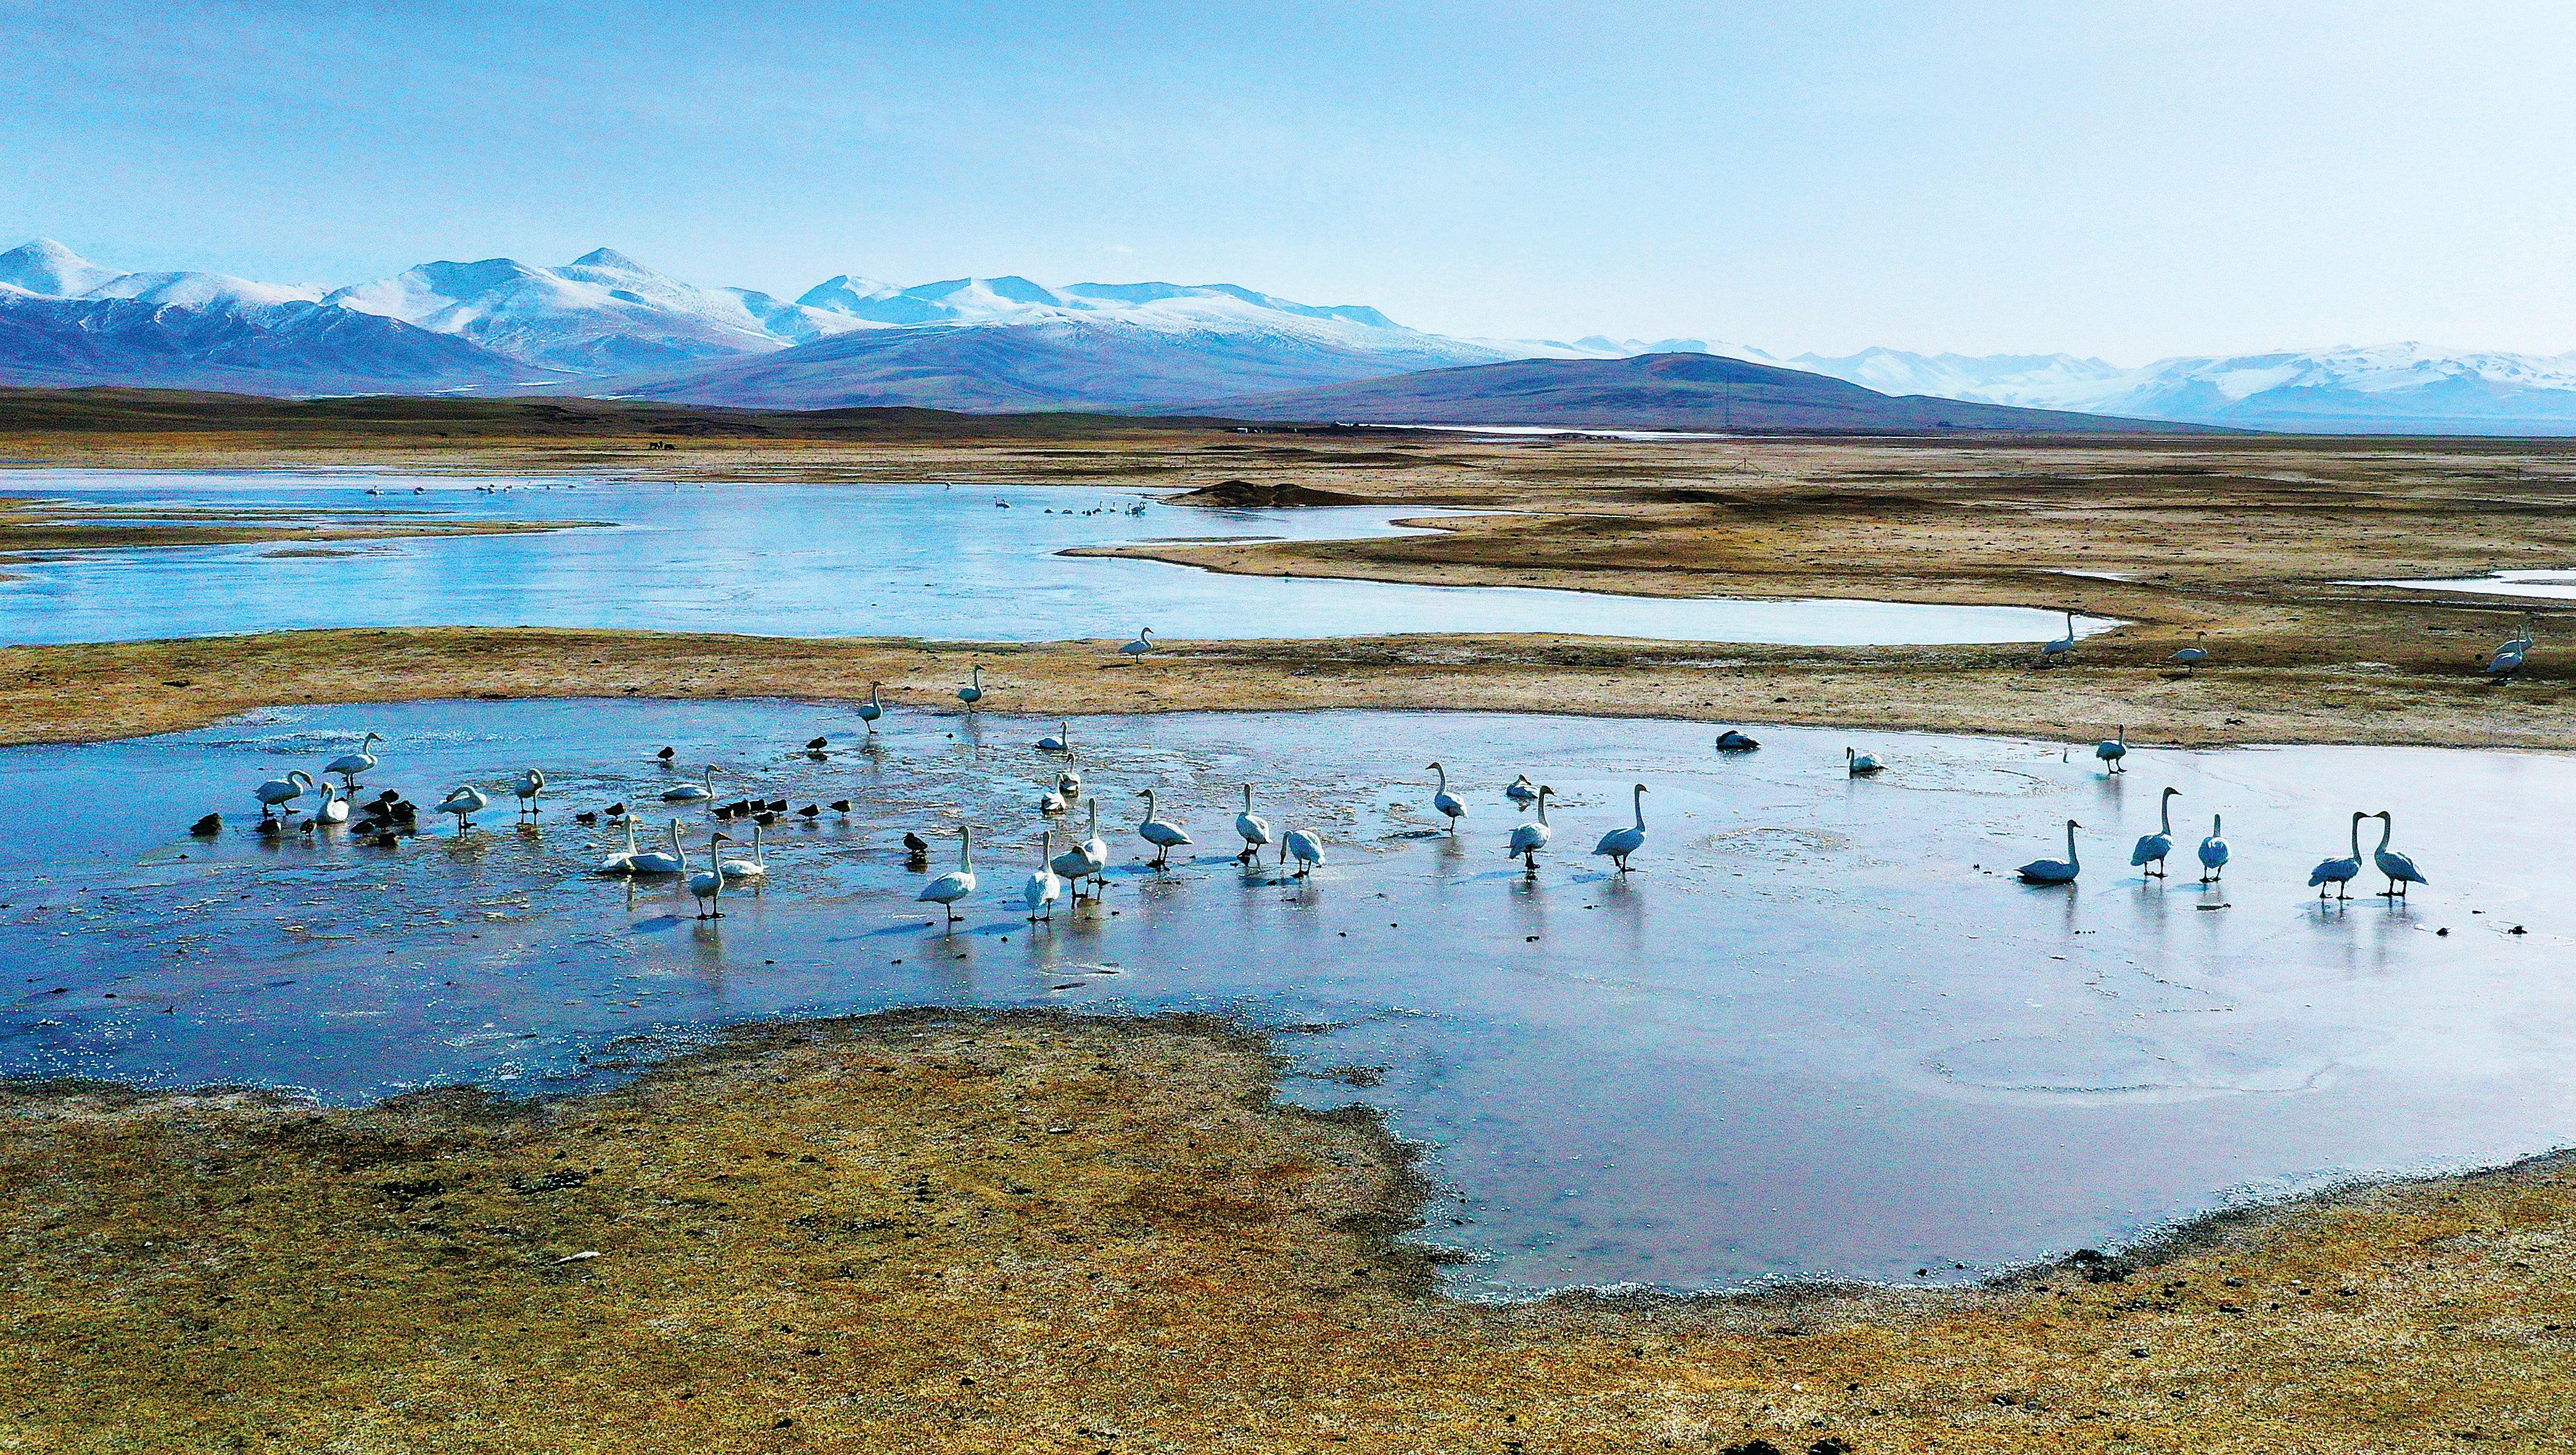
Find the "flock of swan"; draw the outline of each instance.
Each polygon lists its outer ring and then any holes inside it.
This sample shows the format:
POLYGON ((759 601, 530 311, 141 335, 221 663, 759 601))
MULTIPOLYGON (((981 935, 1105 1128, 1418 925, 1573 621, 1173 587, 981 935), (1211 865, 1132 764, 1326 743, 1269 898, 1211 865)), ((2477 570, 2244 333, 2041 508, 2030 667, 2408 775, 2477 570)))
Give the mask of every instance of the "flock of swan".
MULTIPOLYGON (((716 767, 708 764, 700 778, 670 783, 659 795, 668 806, 709 805, 717 826, 704 845, 705 868, 697 868, 683 843, 681 819, 668 820, 668 847, 645 848, 626 804, 575 814, 577 821, 623 823, 627 846, 601 860, 594 872, 627 877, 684 876, 704 918, 720 918, 726 885, 767 880, 763 829, 790 816, 812 822, 827 810, 847 817, 853 806, 845 799, 791 809, 789 799, 747 799, 717 806, 716 767), (723 830, 749 820, 751 857, 725 857, 722 846, 743 842, 723 830)), ((1071 723, 1062 721, 1031 746, 1066 761, 1035 800, 1042 830, 1036 867, 1026 877, 1019 894, 1031 923, 1048 922, 1065 896, 1097 898, 1105 887, 1110 849, 1099 833, 1099 802, 1075 767, 1071 723), (1057 853, 1054 820, 1087 802, 1088 831, 1057 853)), ((357 749, 321 766, 342 779, 333 785, 300 768, 254 786, 262 835, 278 835, 304 795, 318 792, 321 800, 303 828, 348 824, 387 848, 416 821, 417 807, 389 789, 351 813, 360 775, 377 768, 383 735, 369 731, 357 749)), ((1256 810, 1255 785, 1246 782, 1232 827, 1242 846, 1236 860, 1252 865, 1275 846, 1279 866, 1301 879, 1327 862, 1324 837, 1313 828, 1274 826, 1256 810)), ((2391 849, 2393 815, 2354 811, 2348 854, 2319 862, 2307 883, 2342 900, 2362 871, 2361 822, 2377 816, 2384 828, 2370 860, 2389 881, 2382 895, 2402 899, 2412 884, 2428 883, 2409 856, 2391 849)), ((1534 876, 1554 834, 1548 807, 1557 790, 1522 773, 1501 790, 1515 810, 1536 812, 1511 828, 1502 849, 1534 876)), ((979 887, 971 825, 959 829, 956 867, 925 882, 917 900, 942 906, 951 925, 979 887)), ((1624 876, 1647 842, 1645 783, 1632 785, 1632 823, 1602 834, 1592 851, 1624 876)), ((1137 836, 1154 851, 1148 867, 1166 868, 1171 850, 1196 843, 1187 828, 1162 816, 1154 789, 1145 787, 1137 836)), ((2175 845, 2171 803, 2182 791, 2168 785, 2161 795, 2159 829, 2138 839, 2128 862, 2145 876, 2163 878, 2175 845)), ((2076 834, 2083 824, 2066 820, 2066 856, 2033 860, 2014 871, 2028 884, 2069 885, 2082 873, 2076 834)), ((1443 763, 1433 760, 1430 806, 1453 838, 1470 812, 1443 763)), ((433 808, 454 817, 461 837, 495 797, 474 784, 458 785, 433 808)), ((2221 815, 2213 814, 2209 834, 2196 846, 2203 885, 2218 883, 2231 858, 2221 815)), ((536 819, 548 779, 541 769, 529 766, 507 784, 523 821, 536 819)), ((2124 773, 2129 750, 2125 726, 2092 749, 2107 775, 2124 773)), ((1851 778, 1874 777, 1890 766, 1878 754, 1846 746, 1844 767, 1851 778)), ((855 710, 871 736, 887 713, 878 682, 855 710)), ((1757 751, 1758 740, 1730 728, 1714 744, 1722 756, 1757 751)), ((970 713, 987 696, 977 666, 954 694, 970 713)), ((930 844, 909 831, 903 839, 915 869, 926 869, 930 844)), ((1150 629, 1120 649, 1136 656, 1152 650, 1150 629)), ((220 814, 208 814, 193 827, 200 836, 221 831, 220 814)), ((821 761, 830 741, 818 736, 804 744, 805 755, 821 761)), ((677 749, 665 746, 654 755, 666 769, 676 765, 677 749)))

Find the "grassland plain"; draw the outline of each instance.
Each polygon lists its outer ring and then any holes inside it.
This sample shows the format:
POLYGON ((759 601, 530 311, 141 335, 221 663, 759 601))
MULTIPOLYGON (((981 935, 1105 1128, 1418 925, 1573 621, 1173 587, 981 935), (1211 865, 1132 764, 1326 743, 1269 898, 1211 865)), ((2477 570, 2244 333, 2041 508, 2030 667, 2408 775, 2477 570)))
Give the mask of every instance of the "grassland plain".
MULTIPOLYGON (((1259 1039, 1207 1021, 923 1011, 747 1030, 602 1091, 522 1104, 455 1090, 336 1110, 249 1091, 167 1095, 66 1083, 6 1088, 0 1449, 1127 1450, 2344 1451, 2576 1446, 2576 1165, 2559 1155, 2484 1174, 2388 1184, 2210 1219, 2139 1250, 2033 1268, 1967 1292, 1808 1288, 1681 1300, 1580 1293, 1498 1307, 1440 1297, 1434 1250, 1402 1239, 1423 1199, 1412 1158, 1365 1115, 1300 1113, 1272 1100, 1282 1065, 1259 1039)), ((101 411, 0 409, 0 456, 24 463, 233 467, 361 464, 486 473, 646 472, 743 481, 945 479, 1304 491, 1491 511, 1425 538, 1150 550, 1218 570, 1777 597, 1848 596, 2079 608, 2133 623, 2045 672, 2020 648, 1755 649, 1579 639, 1456 637, 1194 644, 1129 665, 1100 643, 1020 647, 611 633, 340 632, 0 651, 0 720, 12 742, 149 733, 267 704, 473 695, 859 695, 870 677, 941 703, 970 654, 1007 705, 1037 712, 1335 706, 1514 708, 2094 736, 2124 722, 2142 739, 2559 746, 2574 725, 2546 618, 2533 670, 2508 687, 2482 681, 2476 655, 2519 619, 2505 604, 2339 583, 2566 564, 2576 548, 2576 457, 2554 442, 1941 439, 1489 443, 1368 431, 1243 435, 1212 426, 800 424, 575 410, 536 425, 415 411, 101 411), (2166 657, 2205 632, 2215 667, 2185 675, 2166 657)))

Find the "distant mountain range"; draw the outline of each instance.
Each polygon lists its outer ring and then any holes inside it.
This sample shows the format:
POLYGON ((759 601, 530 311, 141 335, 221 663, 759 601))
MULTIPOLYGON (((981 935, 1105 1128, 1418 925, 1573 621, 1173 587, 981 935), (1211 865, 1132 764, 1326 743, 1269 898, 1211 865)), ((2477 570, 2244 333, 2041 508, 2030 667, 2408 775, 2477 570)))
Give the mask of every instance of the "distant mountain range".
MULTIPOLYGON (((1019 277, 956 279, 904 288, 845 273, 787 300, 753 290, 689 285, 604 248, 552 269, 506 259, 427 263, 385 279, 328 290, 192 272, 116 272, 42 240, 0 254, 0 385, 180 387, 278 395, 550 392, 790 409, 900 405, 977 411, 1206 409, 1228 413, 1334 407, 1334 400, 1467 404, 1454 378, 1350 394, 1334 386, 1515 360, 1570 365, 1699 354, 1821 375, 1888 396, 2253 429, 2343 432, 2576 433, 2576 358, 2451 352, 2414 345, 2172 359, 2133 369, 2069 355, 1969 357, 1873 349, 1849 356, 1776 358, 1756 348, 1694 339, 1466 339, 1407 329, 1366 305, 1308 306, 1232 285, 1084 284, 1053 288, 1019 277)), ((1646 418, 1698 417, 1684 379, 1657 374, 1659 394, 1627 414, 1580 369, 1543 388, 1547 369, 1466 376, 1503 392, 1444 422, 1653 427, 1646 418), (1501 419, 1495 411, 1578 407, 1584 414, 1501 419)))

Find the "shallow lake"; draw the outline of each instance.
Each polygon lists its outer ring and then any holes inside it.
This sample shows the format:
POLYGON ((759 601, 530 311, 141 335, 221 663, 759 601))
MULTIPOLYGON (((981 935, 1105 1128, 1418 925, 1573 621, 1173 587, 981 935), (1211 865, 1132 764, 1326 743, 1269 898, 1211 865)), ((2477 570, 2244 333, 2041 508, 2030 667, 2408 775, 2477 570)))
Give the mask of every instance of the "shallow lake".
MULTIPOLYGON (((2063 634, 2063 616, 2043 610, 1841 600, 1667 599, 1514 587, 1447 587, 1221 574, 1152 560, 1066 556, 1066 550, 1172 539, 1344 539, 1416 533, 1391 521, 1442 516, 1438 509, 1363 507, 1232 510, 1166 505, 1134 489, 900 484, 802 485, 388 475, 16 470, 0 474, 0 494, 137 510, 399 511, 426 521, 608 521, 612 526, 537 533, 346 541, 321 554, 301 543, 66 552, 0 561, 0 642, 22 643, 129 640, 302 628, 434 625, 607 627, 798 636, 880 635, 995 642, 1131 637, 1142 623, 1171 639, 1305 638, 1423 632, 1536 632, 1695 641, 1832 645, 2046 641, 2063 634)), ((2113 623, 2078 617, 2084 635, 2113 623)))
MULTIPOLYGON (((1627 1280, 1692 1289, 1802 1273, 1927 1282, 2132 1235, 2205 1209, 2366 1174, 2495 1162, 2576 1140, 2569 912, 2545 883, 2576 797, 2576 761, 2548 755, 2347 748, 2131 753, 2131 773, 2106 777, 2085 750, 2014 740, 1888 734, 1861 742, 1894 764, 1876 780, 1843 774, 1844 733, 1758 728, 1760 752, 1721 759, 1701 724, 1465 714, 1187 715, 1075 719, 1074 746, 1116 863, 1105 902, 1032 931, 1015 903, 1039 830, 1034 800, 1063 761, 1030 746, 1048 723, 897 713, 872 744, 841 707, 732 703, 440 703, 279 711, 156 740, 0 750, 2 1071, 302 1087, 339 1102, 460 1078, 531 1090, 576 1081, 633 1035, 680 1039, 726 1021, 935 1003, 1217 1009, 1288 1031, 1298 1099, 1379 1105, 1448 1187, 1429 1232, 1478 1254, 1456 1277, 1474 1295, 1627 1280), (770 885, 700 922, 685 890, 585 873, 622 836, 570 818, 622 798, 664 822, 661 790, 713 762, 719 795, 854 800, 855 812, 769 836, 770 885), (249 785, 336 756, 368 728, 390 735, 375 782, 429 804, 458 780, 501 787, 525 763, 550 771, 542 829, 515 829, 508 806, 379 850, 332 831, 257 839, 249 785), (2344 847, 2350 809, 2385 809, 2432 881, 2411 903, 2318 904, 2306 870, 2344 847), (1303 885, 1234 864, 1231 820, 1247 778, 1274 825, 1321 829, 1330 862, 1303 885), (1555 844, 1532 880, 1501 849, 1516 814, 1499 789, 1521 771, 1560 789, 1555 844), (969 822, 984 887, 952 934, 913 900, 969 822), (2147 882, 2125 862, 2167 783, 2181 787, 2173 880, 2147 882), (1649 844, 1624 882, 1585 851, 1628 817, 1633 782, 1648 783, 1649 844), (1158 874, 1130 830, 1143 787, 1199 841, 1158 874), (2032 889, 2002 870, 2062 848, 2065 818, 2085 822, 2080 888, 2032 889), (1441 758, 1471 809, 1461 837, 1434 836, 1425 763, 1441 758), (2190 851, 2219 810, 2236 854, 2222 889, 2203 889, 2190 851), (898 841, 911 828, 938 844, 928 871, 908 869, 898 841), (183 831, 210 808, 234 826, 210 842, 183 831)), ((707 838, 704 811, 682 813, 693 850, 707 838)))

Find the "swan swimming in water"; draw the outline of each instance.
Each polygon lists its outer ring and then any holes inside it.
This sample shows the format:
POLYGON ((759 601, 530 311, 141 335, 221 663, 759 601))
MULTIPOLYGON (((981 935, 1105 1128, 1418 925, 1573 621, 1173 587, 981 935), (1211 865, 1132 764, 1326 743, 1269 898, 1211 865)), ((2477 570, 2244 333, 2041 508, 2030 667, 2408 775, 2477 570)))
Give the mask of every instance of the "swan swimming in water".
POLYGON ((313 821, 325 824, 345 824, 348 820, 350 811, 348 802, 341 796, 338 786, 326 783, 321 784, 322 803, 315 812, 313 821))
POLYGON ((1058 733, 1044 736, 1037 740, 1035 747, 1040 751, 1070 753, 1070 740, 1069 722, 1060 720, 1058 733))
POLYGON ((2337 887, 2336 899, 2348 899, 2348 885, 2362 870, 2358 840, 2359 824, 2369 814, 2356 810, 2351 816, 2351 852, 2348 857, 2321 861, 2312 871, 2308 885, 2320 888, 2319 899, 2326 898, 2322 885, 2332 884, 2337 887))
POLYGON ((1507 842, 1506 857, 1517 856, 1523 858, 1526 872, 1534 875, 1537 867, 1536 854, 1546 848, 1552 836, 1552 827, 1547 816, 1547 802, 1553 791, 1551 786, 1541 785, 1536 794, 1537 816, 1535 821, 1516 825, 1507 842))
POLYGON ((2393 815, 2386 810, 2375 815, 2383 820, 2383 835, 2373 854, 2374 864, 2389 880, 2388 888, 2380 892, 2383 897, 2404 898, 2408 884, 2429 882, 2420 873, 2410 857, 2390 850, 2389 845, 2393 832, 2393 815))
POLYGON ((2080 860, 2076 849, 2075 830, 2082 826, 2077 821, 2070 819, 2066 822, 2067 854, 2066 860, 2038 859, 2022 866, 2016 871, 2026 883, 2057 885, 2074 883, 2080 872, 2080 860))
POLYGON ((1627 858, 1642 848, 1646 837, 1646 828, 1642 813, 1642 797, 1648 790, 1644 784, 1636 784, 1631 795, 1636 819, 1631 827, 1611 831, 1601 838, 1593 851, 1594 855, 1612 857, 1616 871, 1622 875, 1628 871, 1627 858))
POLYGON ((712 779, 716 770, 713 765, 707 765, 702 783, 682 783, 665 790, 661 796, 665 802, 694 802, 710 800, 715 796, 712 791, 712 779))
POLYGON ((1852 776, 1872 775, 1883 771, 1886 765, 1875 755, 1861 753, 1847 745, 1847 775, 1852 776))
POLYGON ((753 857, 749 859, 723 859, 718 867, 727 879, 766 879, 765 853, 762 827, 755 823, 752 841, 753 857))
POLYGON ((1447 784, 1445 768, 1439 761, 1433 761, 1426 766, 1438 774, 1438 785, 1432 799, 1435 810, 1446 816, 1449 821, 1449 830, 1452 835, 1456 834, 1458 820, 1466 814, 1466 808, 1462 800, 1450 791, 1447 784))
POLYGON ((2179 788, 2167 786, 2160 797, 2160 827, 2159 832, 2141 837, 2134 847, 2131 861, 2132 867, 2141 867, 2148 876, 2165 877, 2165 861, 2173 846, 2170 812, 2171 798, 2181 795, 2179 788), (2151 869, 2144 868, 2150 864, 2155 866, 2151 869))
POLYGON ((2197 855, 2205 870, 2200 882, 2206 884, 2218 882, 2230 857, 2230 848, 2222 836, 2222 815, 2214 814, 2210 833, 2198 846, 2197 855))
POLYGON ((1716 750, 1723 753, 1749 752, 1759 748, 1758 741, 1739 731, 1730 729, 1719 733, 1715 743, 1716 750))
POLYGON ((629 875, 635 872, 635 862, 640 852, 636 837, 634 823, 630 818, 626 823, 627 845, 624 850, 611 853, 595 867, 594 873, 608 875, 629 875))
POLYGON ((1139 792, 1146 800, 1146 813, 1137 830, 1139 836, 1158 850, 1151 866, 1158 868, 1167 866, 1171 848, 1193 845, 1194 841, 1180 825, 1159 819, 1156 813, 1154 792, 1149 789, 1139 792))

